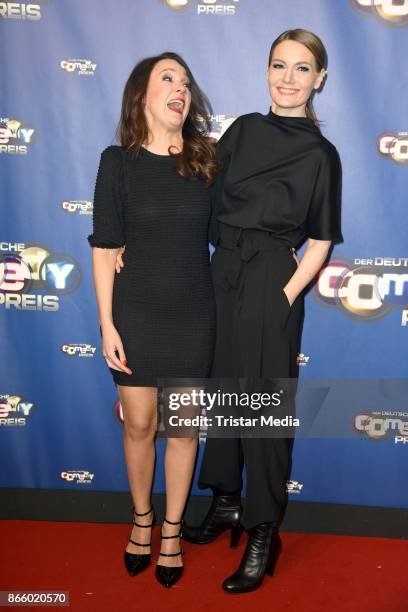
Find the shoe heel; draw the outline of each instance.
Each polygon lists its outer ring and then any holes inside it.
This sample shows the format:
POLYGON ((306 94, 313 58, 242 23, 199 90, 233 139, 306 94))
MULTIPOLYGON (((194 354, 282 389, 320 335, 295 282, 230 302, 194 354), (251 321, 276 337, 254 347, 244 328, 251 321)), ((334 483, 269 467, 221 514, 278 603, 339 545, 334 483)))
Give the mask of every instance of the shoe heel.
POLYGON ((238 525, 231 527, 230 546, 230 548, 234 549, 238 546, 241 535, 243 531, 243 527, 241 525, 238 525))
MULTIPOLYGON (((130 576, 135 576, 145 570, 150 564, 151 558, 151 554, 136 554, 125 552, 124 553, 124 562, 127 570, 130 576)), ((134 506, 132 509, 133 519, 133 525, 143 528, 152 528, 155 522, 155 512, 153 507, 148 511, 144 513, 136 513, 134 506), (134 517, 149 515, 147 514, 152 514, 151 523, 147 525, 138 524, 134 517)), ((141 543, 133 540, 130 535, 129 540, 132 544, 145 548, 151 548, 151 541, 148 543, 141 543)))
POLYGON ((269 576, 273 575, 276 563, 278 558, 281 551, 282 545, 280 538, 278 534, 276 542, 271 544, 271 549, 270 547, 268 562, 267 560, 266 572, 269 576))

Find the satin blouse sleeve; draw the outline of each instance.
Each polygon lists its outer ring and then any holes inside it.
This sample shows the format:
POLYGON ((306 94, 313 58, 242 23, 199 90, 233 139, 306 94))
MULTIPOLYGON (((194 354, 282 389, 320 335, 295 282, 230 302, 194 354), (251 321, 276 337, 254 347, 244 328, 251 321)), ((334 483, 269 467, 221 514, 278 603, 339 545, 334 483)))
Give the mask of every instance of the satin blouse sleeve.
POLYGON ((111 146, 102 151, 96 181, 94 195, 93 226, 93 233, 88 236, 88 242, 92 247, 105 248, 119 248, 125 244, 125 235, 123 223, 123 193, 124 181, 122 152, 119 147, 111 146))
POLYGON ((324 151, 319 167, 316 179, 311 202, 307 218, 307 227, 308 237, 317 240, 331 240, 333 244, 344 242, 341 230, 341 189, 342 175, 340 158, 334 146, 324 151))

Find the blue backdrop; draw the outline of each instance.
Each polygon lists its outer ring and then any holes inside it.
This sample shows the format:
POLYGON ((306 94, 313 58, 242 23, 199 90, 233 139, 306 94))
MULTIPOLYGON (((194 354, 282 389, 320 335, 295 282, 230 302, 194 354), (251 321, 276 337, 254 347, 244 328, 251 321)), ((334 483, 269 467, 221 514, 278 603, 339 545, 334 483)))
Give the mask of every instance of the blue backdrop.
MULTIPOLYGON (((0 3, 1 52, 0 155, 2 181, 0 288, 2 366, 0 385, 0 487, 75 488, 122 491, 128 489, 122 446, 122 431, 116 389, 102 359, 91 268, 91 251, 85 239, 92 229, 92 197, 100 151, 113 142, 124 84, 134 64, 145 56, 169 50, 182 54, 213 104, 213 133, 218 136, 236 116, 253 111, 268 112, 269 98, 266 80, 267 57, 272 40, 283 30, 300 27, 314 31, 323 39, 329 54, 328 77, 323 92, 314 98, 318 116, 323 122, 323 133, 336 145, 343 163, 343 244, 335 247, 331 262, 306 300, 306 317, 300 361, 303 378, 407 378, 408 291, 407 210, 408 139, 406 59, 408 55, 408 0, 201 0, 91 0, 49 1, 0 3)), ((398 425, 379 438, 351 429, 349 439, 297 440, 289 491, 293 500, 408 507, 406 476, 408 464, 408 408, 397 413, 398 425)), ((162 440, 154 491, 163 491, 162 440)), ((377 406, 375 418, 384 420, 393 410, 393 405, 377 406)), ((375 417, 371 406, 366 422, 375 417)))

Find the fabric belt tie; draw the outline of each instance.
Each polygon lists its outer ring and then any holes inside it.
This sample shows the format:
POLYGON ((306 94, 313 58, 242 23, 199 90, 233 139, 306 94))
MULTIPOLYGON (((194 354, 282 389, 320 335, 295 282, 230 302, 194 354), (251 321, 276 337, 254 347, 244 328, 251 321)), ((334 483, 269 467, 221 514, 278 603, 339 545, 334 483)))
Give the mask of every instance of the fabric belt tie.
MULTIPOLYGON (((250 230, 228 227, 221 227, 217 245, 223 249, 230 251, 230 255, 222 271, 220 271, 223 281, 221 285, 226 292, 236 291, 236 298, 234 322, 234 348, 244 370, 243 375, 248 376, 263 376, 262 359, 262 343, 264 323, 264 317, 273 315, 267 312, 266 302, 269 302, 270 292, 269 265, 266 259, 259 260, 259 253, 285 250, 295 252, 294 247, 289 243, 273 236, 269 232, 258 230, 250 230)), ((240 369, 238 362, 236 366, 240 369)))

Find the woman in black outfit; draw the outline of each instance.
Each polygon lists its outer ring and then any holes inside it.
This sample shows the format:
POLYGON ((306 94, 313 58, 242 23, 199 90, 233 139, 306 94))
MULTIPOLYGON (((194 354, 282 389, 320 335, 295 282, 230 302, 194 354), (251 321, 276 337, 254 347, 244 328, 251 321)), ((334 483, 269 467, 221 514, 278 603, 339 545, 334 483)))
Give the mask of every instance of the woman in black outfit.
MULTIPOLYGON (((310 97, 321 85, 326 73, 327 57, 323 44, 317 36, 303 29, 283 32, 272 44, 267 73, 272 106, 266 117, 256 112, 238 118, 219 141, 217 151, 224 170, 217 176, 216 191, 218 230, 217 247, 212 259, 212 273, 217 305, 217 337, 212 376, 261 380, 297 377, 297 356, 304 313, 304 289, 316 275, 326 259, 331 244, 342 241, 340 218, 340 160, 335 147, 321 134, 310 97), (295 249, 307 238, 307 247, 299 265, 295 257, 295 249)), ((287 438, 237 438, 219 439, 209 436, 207 442, 198 484, 213 489, 214 497, 208 514, 200 527, 183 527, 183 537, 189 541, 203 544, 211 541, 227 528, 232 528, 236 544, 240 523, 248 530, 249 538, 240 566, 222 585, 226 593, 240 593, 256 589, 262 582, 265 572, 272 573, 281 545, 278 530, 287 502, 286 482, 289 475, 292 441, 287 438), (242 467, 245 463, 247 482, 245 506, 241 508, 242 467)))
MULTIPOLYGON (((109 146, 102 154, 95 187, 93 233, 88 239, 93 249, 93 268, 104 357, 117 385, 124 414, 124 446, 129 480, 134 506, 134 525, 124 556, 127 571, 133 576, 146 569, 150 562, 151 528, 154 522, 154 511, 151 505, 151 489, 155 455, 154 440, 157 427, 157 387, 159 378, 203 378, 209 375, 214 349, 215 308, 209 267, 208 230, 210 215, 210 185, 216 168, 214 146, 206 136, 210 126, 200 118, 210 115, 209 105, 184 61, 177 54, 165 53, 159 56, 145 59, 134 68, 125 87, 119 129, 121 146, 109 146), (115 277, 116 255, 125 244, 124 271, 115 277)), ((197 445, 197 437, 168 438, 165 461, 167 494, 166 517, 163 524, 160 562, 156 567, 156 578, 168 588, 181 577, 183 566, 179 539, 181 518, 191 480, 197 445)))

